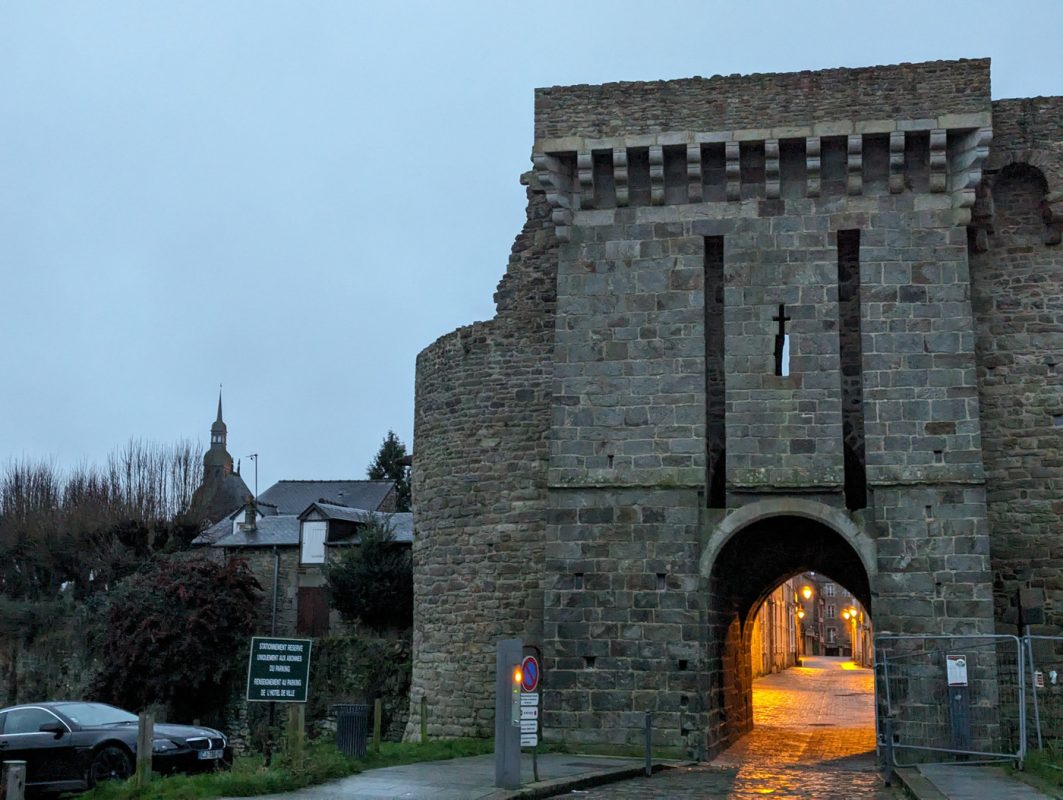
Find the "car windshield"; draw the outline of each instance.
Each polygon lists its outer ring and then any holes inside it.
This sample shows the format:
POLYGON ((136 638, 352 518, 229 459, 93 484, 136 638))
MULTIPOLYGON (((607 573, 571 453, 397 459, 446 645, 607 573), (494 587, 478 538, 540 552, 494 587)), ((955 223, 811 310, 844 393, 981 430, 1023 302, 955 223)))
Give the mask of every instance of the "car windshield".
POLYGON ((126 711, 101 703, 63 703, 54 707, 78 725, 84 727, 89 727, 133 723, 138 722, 138 717, 126 711))

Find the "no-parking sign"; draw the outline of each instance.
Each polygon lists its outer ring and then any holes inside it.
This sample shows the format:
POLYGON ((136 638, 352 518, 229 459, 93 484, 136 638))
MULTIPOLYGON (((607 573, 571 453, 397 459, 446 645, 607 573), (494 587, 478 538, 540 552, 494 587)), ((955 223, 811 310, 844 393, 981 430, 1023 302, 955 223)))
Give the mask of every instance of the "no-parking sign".
POLYGON ((522 676, 521 685, 522 692, 529 693, 535 692, 538 687, 540 678, 540 671, 537 659, 533 656, 527 656, 522 660, 521 672, 522 676))
POLYGON ((533 656, 525 656, 522 661, 521 667, 520 726, 521 730, 520 747, 534 747, 538 745, 539 731, 539 695, 537 691, 540 683, 541 674, 538 660, 533 656))

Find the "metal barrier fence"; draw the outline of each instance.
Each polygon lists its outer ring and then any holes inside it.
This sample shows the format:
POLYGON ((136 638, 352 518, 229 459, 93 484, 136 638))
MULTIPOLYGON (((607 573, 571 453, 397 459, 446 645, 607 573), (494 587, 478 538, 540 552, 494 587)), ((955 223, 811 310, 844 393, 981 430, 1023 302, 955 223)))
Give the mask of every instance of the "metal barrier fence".
POLYGON ((1028 722, 1027 745, 1039 749, 1050 749, 1063 750, 1063 636, 1042 636, 1028 635, 1023 639, 1027 665, 1025 678, 1029 687, 1025 711, 1028 722))
POLYGON ((998 761, 1023 761, 1026 749, 1026 683, 1024 643, 1014 636, 883 635, 876 636, 876 715, 879 743, 887 746, 887 759, 892 766, 901 766, 900 751, 908 751, 911 762, 945 760, 979 763, 998 761))

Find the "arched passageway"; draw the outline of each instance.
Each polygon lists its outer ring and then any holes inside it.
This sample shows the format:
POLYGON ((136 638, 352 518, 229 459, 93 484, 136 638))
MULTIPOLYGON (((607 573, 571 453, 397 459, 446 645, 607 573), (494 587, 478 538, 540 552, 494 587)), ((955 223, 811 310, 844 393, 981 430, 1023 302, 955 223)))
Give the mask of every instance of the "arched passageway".
POLYGON ((853 527, 843 534, 828 522, 832 509, 818 518, 812 513, 763 515, 749 514, 750 523, 717 536, 709 573, 711 635, 709 661, 717 665, 708 700, 710 728, 708 734, 710 752, 719 752, 751 730, 754 724, 753 672, 751 660, 751 637, 755 612, 779 586, 792 577, 806 573, 825 574, 849 591, 867 613, 872 611, 871 583, 868 563, 871 544, 853 527))

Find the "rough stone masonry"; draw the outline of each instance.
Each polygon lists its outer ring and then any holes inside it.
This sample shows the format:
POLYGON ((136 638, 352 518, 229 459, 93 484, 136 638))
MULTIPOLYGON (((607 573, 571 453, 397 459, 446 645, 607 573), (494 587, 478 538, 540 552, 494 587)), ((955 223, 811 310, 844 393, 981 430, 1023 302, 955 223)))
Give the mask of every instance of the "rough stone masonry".
POLYGON ((1063 620, 1063 455, 1063 249, 1063 97, 991 102, 988 59, 854 69, 538 89, 527 218, 495 297, 498 315, 444 336, 420 353, 417 366, 414 476, 416 629, 411 732, 419 730, 419 698, 428 696, 432 736, 492 735, 494 646, 498 638, 521 636, 544 654, 544 735, 576 745, 631 746, 641 741, 644 712, 651 711, 657 744, 700 756, 719 750, 751 726, 748 620, 771 588, 802 570, 818 570, 843 583, 870 609, 878 632, 1011 633, 1022 617, 1057 633, 1063 620))

